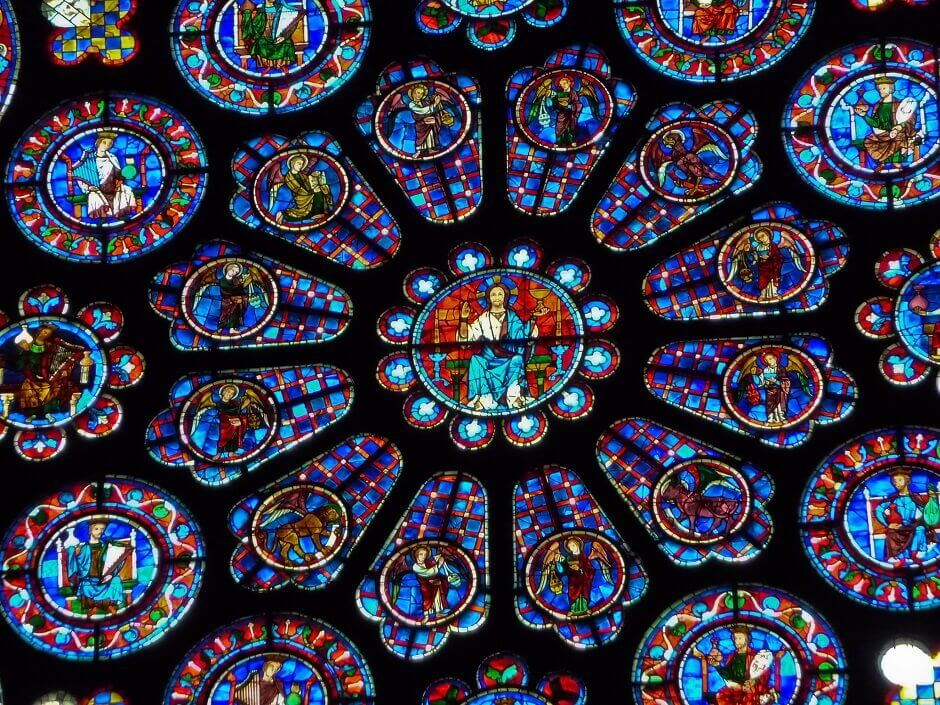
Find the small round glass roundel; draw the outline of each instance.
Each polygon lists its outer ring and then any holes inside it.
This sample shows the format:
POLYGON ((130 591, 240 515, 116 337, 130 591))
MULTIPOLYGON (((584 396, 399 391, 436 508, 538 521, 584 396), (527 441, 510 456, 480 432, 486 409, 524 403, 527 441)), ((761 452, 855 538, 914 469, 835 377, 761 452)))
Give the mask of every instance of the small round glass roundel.
POLYGON ((477 416, 498 417, 512 416, 540 405, 562 390, 578 369, 584 352, 582 313, 570 294, 555 282, 531 271, 493 269, 464 276, 437 292, 425 305, 415 323, 412 340, 412 363, 424 386, 438 402, 453 410, 477 416), (523 357, 527 347, 537 340, 531 321, 526 323, 513 306, 513 301, 522 289, 536 302, 531 315, 534 321, 552 314, 558 339, 553 341, 552 355, 543 360, 530 360, 530 366, 540 367, 538 393, 533 396, 516 381, 523 377, 523 357), (454 346, 459 347, 457 358, 449 361, 449 368, 443 371, 440 364, 454 346), (471 301, 483 308, 478 315, 471 317, 471 301), (555 373, 547 374, 547 368, 554 363, 555 373))

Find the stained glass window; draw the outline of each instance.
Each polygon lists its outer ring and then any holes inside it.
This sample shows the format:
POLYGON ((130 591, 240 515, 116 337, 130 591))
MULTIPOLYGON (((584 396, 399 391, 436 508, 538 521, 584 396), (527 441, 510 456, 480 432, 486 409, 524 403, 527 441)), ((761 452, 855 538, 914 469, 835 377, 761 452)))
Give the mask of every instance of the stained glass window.
POLYGON ((0 682, 7 705, 398 705, 939 705, 940 428, 935 419, 940 382, 940 64, 940 0, 0 0, 0 150, 4 155, 0 349, 0 682))

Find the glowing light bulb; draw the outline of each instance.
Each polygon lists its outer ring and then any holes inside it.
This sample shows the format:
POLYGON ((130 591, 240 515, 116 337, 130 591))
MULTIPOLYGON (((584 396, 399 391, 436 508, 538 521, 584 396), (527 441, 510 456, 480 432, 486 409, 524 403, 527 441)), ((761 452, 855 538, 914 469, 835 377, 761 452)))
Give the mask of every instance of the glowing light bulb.
POLYGON ((899 686, 908 686, 922 684, 932 684, 935 678, 933 662, 929 654, 919 645, 910 641, 898 640, 881 655, 880 666, 882 673, 887 680, 899 686))

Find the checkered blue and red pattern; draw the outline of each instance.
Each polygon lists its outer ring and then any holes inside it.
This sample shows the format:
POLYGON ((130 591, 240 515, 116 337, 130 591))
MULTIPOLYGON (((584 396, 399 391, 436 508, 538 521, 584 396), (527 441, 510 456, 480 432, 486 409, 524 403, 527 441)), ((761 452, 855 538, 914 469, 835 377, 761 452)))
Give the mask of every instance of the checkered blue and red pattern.
POLYGON ((170 265, 157 275, 151 283, 148 293, 152 309, 172 323, 170 334, 172 344, 180 350, 222 350, 324 342, 333 339, 345 330, 352 316, 352 305, 345 291, 330 283, 277 261, 243 249, 230 241, 215 240, 199 245, 191 260, 170 265), (278 300, 274 313, 262 329, 246 338, 213 339, 198 333, 187 320, 182 308, 182 292, 188 280, 196 270, 212 261, 232 257, 246 259, 256 263, 270 274, 277 284, 278 300))
POLYGON ((857 396, 856 385, 846 372, 832 366, 832 353, 829 345, 822 337, 798 335, 688 341, 670 343, 654 351, 645 368, 645 383, 649 392, 669 404, 723 426, 738 433, 754 437, 769 445, 780 447, 794 447, 807 441, 815 425, 833 423, 846 417, 854 407, 857 396), (750 348, 769 344, 787 345, 803 350, 818 362, 825 385, 822 401, 809 418, 789 428, 761 431, 745 425, 730 414, 723 398, 723 377, 731 362, 740 354, 750 348))
POLYGON ((627 117, 635 102, 635 92, 628 83, 612 77, 606 56, 601 49, 590 45, 574 45, 555 51, 541 68, 525 68, 512 74, 507 85, 507 195, 513 206, 524 213, 536 215, 553 215, 564 211, 571 205, 585 182, 605 152, 623 120, 627 117), (607 129, 591 145, 576 151, 551 151, 528 140, 516 123, 515 114, 516 102, 525 86, 540 74, 561 68, 573 68, 592 74, 605 84, 614 100, 614 113, 607 129))
POLYGON ((758 129, 754 116, 739 104, 731 101, 717 101, 698 108, 685 104, 675 103, 662 107, 647 124, 647 133, 630 153, 593 213, 592 226, 595 238, 614 251, 631 251, 647 246, 725 201, 749 189, 758 179, 762 171, 761 160, 750 151, 758 129), (740 159, 735 176, 727 187, 704 200, 693 203, 682 203, 666 199, 651 190, 641 174, 639 163, 642 148, 654 132, 665 125, 682 119, 701 119, 721 126, 736 142, 740 159))
POLYGON ((638 520, 642 523, 668 558, 678 565, 696 566, 711 558, 727 561, 745 561, 755 557, 769 541, 772 533, 772 518, 763 506, 773 494, 773 485, 769 476, 749 463, 720 451, 693 438, 646 419, 632 418, 615 423, 598 439, 597 458, 600 466, 638 520), (753 510, 747 522, 736 532, 712 543, 685 543, 666 533, 657 520, 652 507, 654 489, 664 475, 674 466, 700 459, 716 460, 739 470, 751 488, 753 510))
POLYGON ((247 225, 352 269, 369 269, 384 264, 396 254, 401 239, 397 223, 369 184, 355 166, 344 154, 340 145, 327 132, 306 132, 293 139, 277 135, 265 135, 249 141, 240 147, 233 158, 232 171, 237 183, 237 190, 231 201, 230 210, 235 219, 247 225), (282 151, 307 147, 328 153, 340 163, 349 181, 349 194, 346 202, 335 216, 319 227, 309 230, 285 229, 279 228, 260 216, 252 199, 251 190, 256 176, 264 166, 282 151))
POLYGON ((444 645, 449 634, 470 632, 482 626, 489 612, 488 528, 486 492, 480 482, 471 476, 461 472, 443 472, 435 475, 422 486, 357 589, 357 602, 364 615, 381 623, 383 641, 395 655, 411 660, 419 660, 431 655, 444 645), (469 605, 449 621, 429 627, 417 627, 400 623, 386 608, 380 595, 382 571, 388 560, 404 545, 430 539, 442 541, 458 546, 472 559, 478 586, 469 605))
POLYGON ((198 481, 208 485, 224 485, 251 471, 292 447, 308 440, 347 414, 353 395, 353 382, 345 371, 326 365, 310 365, 301 367, 281 367, 265 369, 233 370, 193 374, 183 377, 174 384, 170 392, 170 406, 155 417, 148 428, 145 443, 151 457, 164 465, 189 468, 198 481), (224 379, 242 379, 250 381, 268 390, 275 402, 278 414, 275 437, 255 456, 244 462, 220 465, 205 461, 193 454, 179 435, 180 412, 192 394, 207 383, 224 379))
POLYGON ((399 476, 402 456, 396 446, 386 439, 368 434, 361 434, 349 438, 301 467, 244 499, 229 514, 229 528, 241 542, 231 557, 231 571, 236 582, 253 590, 266 591, 280 588, 290 583, 309 590, 321 589, 334 580, 341 571, 365 529, 380 509, 399 476), (256 511, 268 497, 294 485, 314 485, 330 491, 341 500, 348 513, 349 522, 343 543, 325 563, 312 570, 287 570, 271 565, 255 550, 251 537, 252 524, 256 511))
POLYGON ((449 224, 465 219, 479 207, 483 195, 479 109, 481 97, 479 84, 471 76, 447 73, 433 61, 411 61, 405 64, 396 63, 387 67, 379 77, 375 93, 363 102, 357 110, 356 122, 359 129, 369 142, 370 146, 422 217, 434 223, 449 224), (375 133, 375 114, 385 96, 402 84, 420 78, 431 78, 450 84, 466 98, 472 112, 470 129, 463 142, 455 149, 435 159, 423 161, 403 160, 389 153, 379 141, 375 133))
POLYGON ((137 53, 139 46, 135 33, 125 27, 136 12, 136 0, 90 0, 87 15, 78 15, 70 22, 81 22, 72 26, 56 28, 49 39, 49 50, 52 60, 59 65, 72 65, 82 62, 89 56, 95 56, 104 64, 110 66, 121 66, 130 61, 137 53))
POLYGON ((525 624, 535 629, 554 628, 561 637, 577 648, 590 648, 610 642, 617 637, 622 626, 624 609, 639 599, 645 592, 649 580, 638 558, 634 556, 595 499, 577 474, 559 466, 548 466, 527 473, 514 488, 515 584, 517 614, 525 624), (585 530, 604 535, 621 553, 626 567, 625 588, 620 600, 611 604, 607 610, 583 620, 560 620, 542 609, 530 598, 526 587, 528 562, 533 551, 549 537, 570 530, 585 530))
POLYGON ((828 278, 843 267, 848 253, 848 243, 845 232, 829 221, 804 220, 794 206, 783 203, 773 203, 754 210, 749 216, 738 220, 709 237, 669 257, 649 271, 644 281, 644 297, 649 308, 658 315, 671 320, 713 319, 807 312, 818 308, 826 299, 828 292, 828 278), (758 304, 741 300, 731 294, 720 278, 719 252, 725 241, 744 226, 775 222, 789 225, 804 233, 814 245, 816 266, 812 279, 799 294, 777 304, 758 304))

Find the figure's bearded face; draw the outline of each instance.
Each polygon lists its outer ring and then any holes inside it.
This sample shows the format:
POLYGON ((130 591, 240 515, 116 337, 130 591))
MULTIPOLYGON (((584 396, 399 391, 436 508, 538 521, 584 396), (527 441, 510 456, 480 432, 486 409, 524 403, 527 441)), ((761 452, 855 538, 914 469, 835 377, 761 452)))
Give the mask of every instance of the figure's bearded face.
POLYGON ((876 87, 879 93, 882 98, 888 98, 892 96, 894 91, 894 87, 893 83, 881 83, 876 87))
POLYGON ((906 474, 900 473, 895 473, 891 478, 892 485, 898 490, 905 489, 909 484, 909 478, 906 474))
POLYGON ((100 539, 104 532, 105 528, 105 523, 95 523, 90 526, 90 534, 91 538, 96 539, 100 539))
POLYGON ((742 650, 746 648, 748 644, 749 639, 747 633, 743 632, 735 632, 733 635, 733 642, 735 646, 738 650, 742 650))
POLYGON ((489 300, 492 307, 496 309, 502 309, 505 304, 505 293, 503 289, 499 287, 495 287, 489 291, 489 300))

